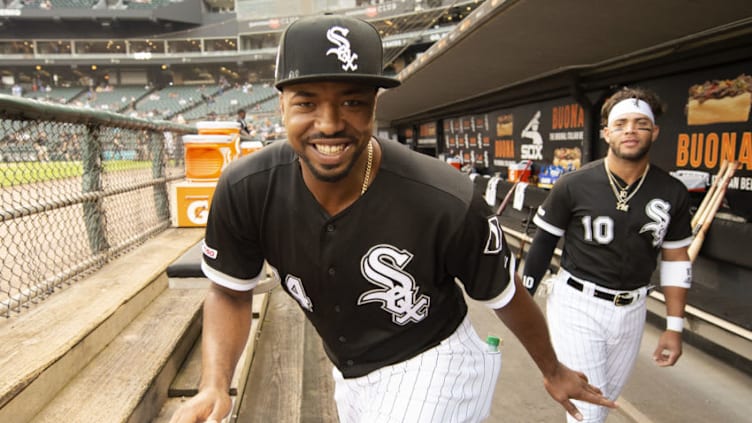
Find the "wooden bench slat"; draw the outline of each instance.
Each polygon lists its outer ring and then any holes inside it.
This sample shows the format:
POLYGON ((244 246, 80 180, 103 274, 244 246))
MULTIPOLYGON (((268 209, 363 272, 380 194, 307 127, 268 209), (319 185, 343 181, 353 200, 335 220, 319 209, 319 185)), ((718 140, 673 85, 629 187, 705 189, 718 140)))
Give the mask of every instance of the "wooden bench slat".
POLYGON ((304 360, 304 340, 305 317, 295 302, 280 289, 275 289, 269 293, 268 304, 261 331, 255 347, 254 358, 237 412, 237 421, 245 423, 299 423, 300 419, 304 360))

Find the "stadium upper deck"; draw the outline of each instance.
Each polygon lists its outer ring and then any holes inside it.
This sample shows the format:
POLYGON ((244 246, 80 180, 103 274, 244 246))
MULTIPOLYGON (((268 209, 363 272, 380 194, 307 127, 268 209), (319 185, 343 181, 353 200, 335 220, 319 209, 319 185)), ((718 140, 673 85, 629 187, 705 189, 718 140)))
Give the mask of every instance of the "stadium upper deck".
POLYGON ((271 79, 278 40, 286 25, 301 15, 326 10, 362 17, 377 25, 384 38, 388 72, 397 73, 451 29, 484 1, 430 0, 359 1, 352 0, 334 0, 313 2, 295 1, 270 2, 263 0, 237 1, 239 12, 235 12, 235 3, 224 0, 59 0, 43 8, 43 0, 20 1, 5 0, 5 9, 0 2, 0 53, 3 58, 1 71, 6 87, 14 83, 48 85, 112 84, 117 85, 152 84, 159 86, 174 84, 206 84, 217 82, 222 75, 232 83, 257 82, 271 79), (288 13, 266 17, 258 12, 262 9, 275 10, 280 7, 288 13))

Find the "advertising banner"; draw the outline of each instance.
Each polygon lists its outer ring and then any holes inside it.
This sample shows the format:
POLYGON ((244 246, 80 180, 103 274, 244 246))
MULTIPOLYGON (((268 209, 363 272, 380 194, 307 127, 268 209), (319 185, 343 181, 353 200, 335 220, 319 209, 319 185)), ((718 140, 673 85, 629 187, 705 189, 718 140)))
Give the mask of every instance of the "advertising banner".
POLYGON ((532 160, 539 165, 552 164, 567 170, 573 170, 580 167, 582 154, 581 148, 584 137, 585 119, 584 109, 573 100, 565 98, 486 113, 444 120, 444 148, 448 156, 460 156, 464 163, 469 163, 480 169, 486 169, 491 173, 505 173, 508 168, 526 160, 532 160))
POLYGON ((431 147, 435 147, 437 142, 436 122, 426 122, 428 123, 423 123, 418 126, 418 137, 417 142, 418 146, 431 147))
POLYGON ((729 184, 726 197, 730 207, 744 216, 752 217, 752 122, 750 118, 750 107, 752 103, 752 60, 748 62, 701 70, 643 82, 636 84, 655 90, 667 105, 666 113, 659 120, 660 134, 651 151, 652 161, 667 171, 692 171, 706 174, 710 181, 715 177, 723 160, 736 161, 739 165, 729 184))
POLYGON ((459 158, 462 164, 469 164, 475 168, 483 171, 494 169, 491 159, 492 137, 489 114, 478 114, 443 120, 443 134, 444 140, 443 151, 446 156, 452 158, 459 158))

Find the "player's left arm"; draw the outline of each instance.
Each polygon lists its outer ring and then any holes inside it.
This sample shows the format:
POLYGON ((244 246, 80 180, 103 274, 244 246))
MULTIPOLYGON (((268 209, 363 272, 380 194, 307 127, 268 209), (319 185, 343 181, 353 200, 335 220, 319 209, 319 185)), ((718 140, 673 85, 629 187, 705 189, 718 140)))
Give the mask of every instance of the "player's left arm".
POLYGON ((661 258, 660 271, 662 291, 665 297, 667 321, 667 328, 660 337, 656 348, 653 354, 653 359, 657 365, 662 367, 673 366, 682 354, 682 336, 684 312, 687 294, 692 278, 691 265, 686 246, 681 248, 667 249, 661 249, 661 258))
POLYGON ((548 329, 543 314, 531 296, 525 290, 519 277, 515 275, 513 284, 513 294, 507 303, 501 307, 494 310, 496 314, 521 342, 544 376, 544 385, 549 394, 566 409, 566 411, 578 420, 582 420, 582 416, 571 400, 577 399, 612 408, 617 407, 614 402, 604 397, 600 389, 588 383, 587 377, 581 372, 570 369, 558 361, 550 340, 548 329))

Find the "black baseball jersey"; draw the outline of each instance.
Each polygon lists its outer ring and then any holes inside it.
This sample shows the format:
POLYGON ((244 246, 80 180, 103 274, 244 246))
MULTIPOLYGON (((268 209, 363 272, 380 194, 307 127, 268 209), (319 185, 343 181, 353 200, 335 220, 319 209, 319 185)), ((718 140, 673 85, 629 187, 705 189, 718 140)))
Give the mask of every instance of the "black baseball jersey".
MULTIPOLYGON (((641 187, 628 202, 628 212, 617 210, 615 196, 609 183, 603 159, 587 164, 577 171, 565 175, 558 180, 533 220, 539 228, 557 236, 565 235, 561 266, 575 276, 609 288, 621 290, 632 290, 649 284, 661 248, 673 249, 688 246, 692 239, 691 234, 688 191, 683 184, 658 167, 651 166, 641 187)), ((630 188, 630 194, 639 184, 635 182, 630 188)), ((624 187, 625 182, 617 179, 624 187)))
POLYGON ((205 236, 204 270, 215 283, 238 290, 250 289, 265 260, 278 271, 283 289, 297 301, 321 336, 330 359, 346 377, 358 377, 378 368, 408 359, 438 344, 458 327, 468 311, 462 293, 454 278, 460 280, 469 296, 493 305, 506 295, 514 269, 498 220, 468 177, 445 163, 410 150, 396 142, 379 141, 383 154, 378 174, 365 194, 338 215, 330 216, 322 209, 304 183, 298 157, 286 142, 278 142, 233 163, 223 172, 214 194, 205 236))

